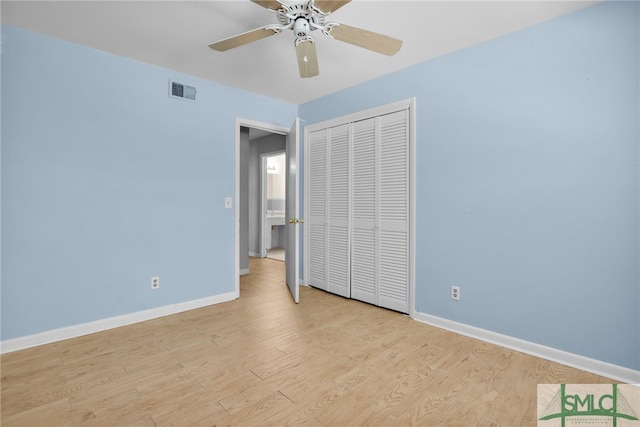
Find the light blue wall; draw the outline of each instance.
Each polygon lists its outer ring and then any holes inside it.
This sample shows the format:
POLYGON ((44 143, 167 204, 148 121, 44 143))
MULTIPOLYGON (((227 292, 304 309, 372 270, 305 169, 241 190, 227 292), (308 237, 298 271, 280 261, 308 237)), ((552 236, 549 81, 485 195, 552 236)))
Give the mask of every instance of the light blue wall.
POLYGON ((639 111, 640 5, 636 2, 608 2, 407 69, 299 106, 299 114, 306 125, 415 96, 417 101, 416 180, 416 310, 423 312, 637 370, 640 366, 639 185, 639 111), (451 284, 461 286, 462 300, 456 303, 449 298, 451 284))
POLYGON ((298 112, 296 106, 4 25, 2 31, 2 127, 1 131, 2 253, 2 341, 53 329, 234 291, 234 226, 234 210, 224 209, 224 196, 234 196, 235 116, 289 127, 298 112), (169 78, 197 87, 197 102, 170 99, 168 93, 169 78), (150 290, 150 277, 160 276, 160 290, 150 290))
POLYGON ((234 193, 234 128, 236 116, 288 128, 297 112, 306 125, 410 97, 417 97, 417 157, 416 310, 635 369, 640 369, 640 251, 639 96, 640 4, 610 2, 445 56, 305 104, 299 107, 3 25, 2 30, 1 233, 1 340, 5 340, 57 328, 233 291, 233 211, 223 209, 223 198, 234 193), (166 92, 169 78, 198 87, 197 103, 169 99, 166 92), (462 301, 455 303, 448 298, 451 284, 462 286, 462 301), (149 280, 154 274, 161 277, 161 289, 151 292, 149 280))

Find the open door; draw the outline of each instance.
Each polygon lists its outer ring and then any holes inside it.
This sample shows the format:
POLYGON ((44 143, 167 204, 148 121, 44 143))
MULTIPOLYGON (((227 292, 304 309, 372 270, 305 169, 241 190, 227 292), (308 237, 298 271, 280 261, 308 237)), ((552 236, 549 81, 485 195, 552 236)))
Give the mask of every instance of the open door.
POLYGON ((299 194, 299 188, 297 176, 299 162, 297 149, 299 144, 298 135, 299 120, 297 117, 287 137, 286 150, 286 166, 287 170, 286 183, 286 200, 285 204, 286 234, 285 260, 286 266, 286 283, 296 304, 299 301, 299 224, 303 222, 299 217, 297 198, 299 194))

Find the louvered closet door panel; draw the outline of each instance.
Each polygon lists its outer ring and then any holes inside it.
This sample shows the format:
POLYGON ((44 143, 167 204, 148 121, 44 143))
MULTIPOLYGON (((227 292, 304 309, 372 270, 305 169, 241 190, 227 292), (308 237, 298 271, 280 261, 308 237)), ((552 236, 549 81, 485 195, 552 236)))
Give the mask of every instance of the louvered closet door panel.
POLYGON ((353 123, 353 132, 352 151, 353 155, 352 168, 352 228, 351 287, 351 297, 358 300, 377 305, 376 266, 376 232, 375 228, 376 212, 376 128, 375 119, 369 119, 353 123))
POLYGON ((320 289, 327 290, 326 258, 327 240, 327 229, 326 225, 327 215, 327 199, 326 195, 327 179, 327 130, 320 130, 309 134, 309 171, 308 175, 309 183, 308 189, 309 193, 308 198, 308 217, 306 223, 308 230, 309 284, 320 289))
POLYGON ((379 296, 378 305, 395 310, 408 313, 409 268, 408 264, 409 254, 408 216, 409 205, 408 112, 407 110, 380 116, 380 133, 379 208, 379 296))
POLYGON ((350 271, 349 218, 349 124, 330 128, 328 136, 329 151, 328 176, 328 228, 327 251, 327 291, 346 297, 350 297, 350 285, 349 281, 350 271))

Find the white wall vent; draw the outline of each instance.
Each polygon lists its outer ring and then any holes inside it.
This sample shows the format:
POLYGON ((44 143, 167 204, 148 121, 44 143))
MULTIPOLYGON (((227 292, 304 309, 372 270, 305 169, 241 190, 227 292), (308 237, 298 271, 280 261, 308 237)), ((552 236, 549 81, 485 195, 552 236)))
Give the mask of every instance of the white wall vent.
POLYGON ((170 81, 169 90, 169 96, 171 97, 189 100, 194 101, 196 100, 196 88, 191 86, 186 85, 172 81, 170 81))

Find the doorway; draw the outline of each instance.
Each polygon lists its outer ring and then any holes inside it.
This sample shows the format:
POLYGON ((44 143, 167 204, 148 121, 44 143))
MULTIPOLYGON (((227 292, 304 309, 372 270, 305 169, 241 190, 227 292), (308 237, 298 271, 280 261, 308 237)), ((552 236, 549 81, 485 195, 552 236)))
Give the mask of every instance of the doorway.
POLYGON ((267 210, 267 203, 263 202, 261 162, 264 154, 288 153, 283 168, 287 196, 283 197, 284 209, 278 209, 279 204, 273 205, 271 210, 282 210, 281 224, 285 230, 281 239, 286 250, 285 263, 287 273, 285 281, 295 302, 299 301, 298 280, 298 212, 297 203, 298 183, 296 163, 297 159, 296 150, 298 142, 297 132, 300 123, 297 119, 291 129, 240 118, 236 118, 235 169, 235 261, 235 289, 236 297, 240 297, 240 275, 252 274, 249 267, 249 256, 260 257, 265 256, 264 233, 265 226, 262 217, 262 212, 267 210))
POLYGON ((286 234, 285 214, 286 200, 286 153, 283 151, 278 153, 273 153, 263 154, 261 163, 262 171, 262 198, 261 221, 262 227, 260 256, 285 262, 286 234))

